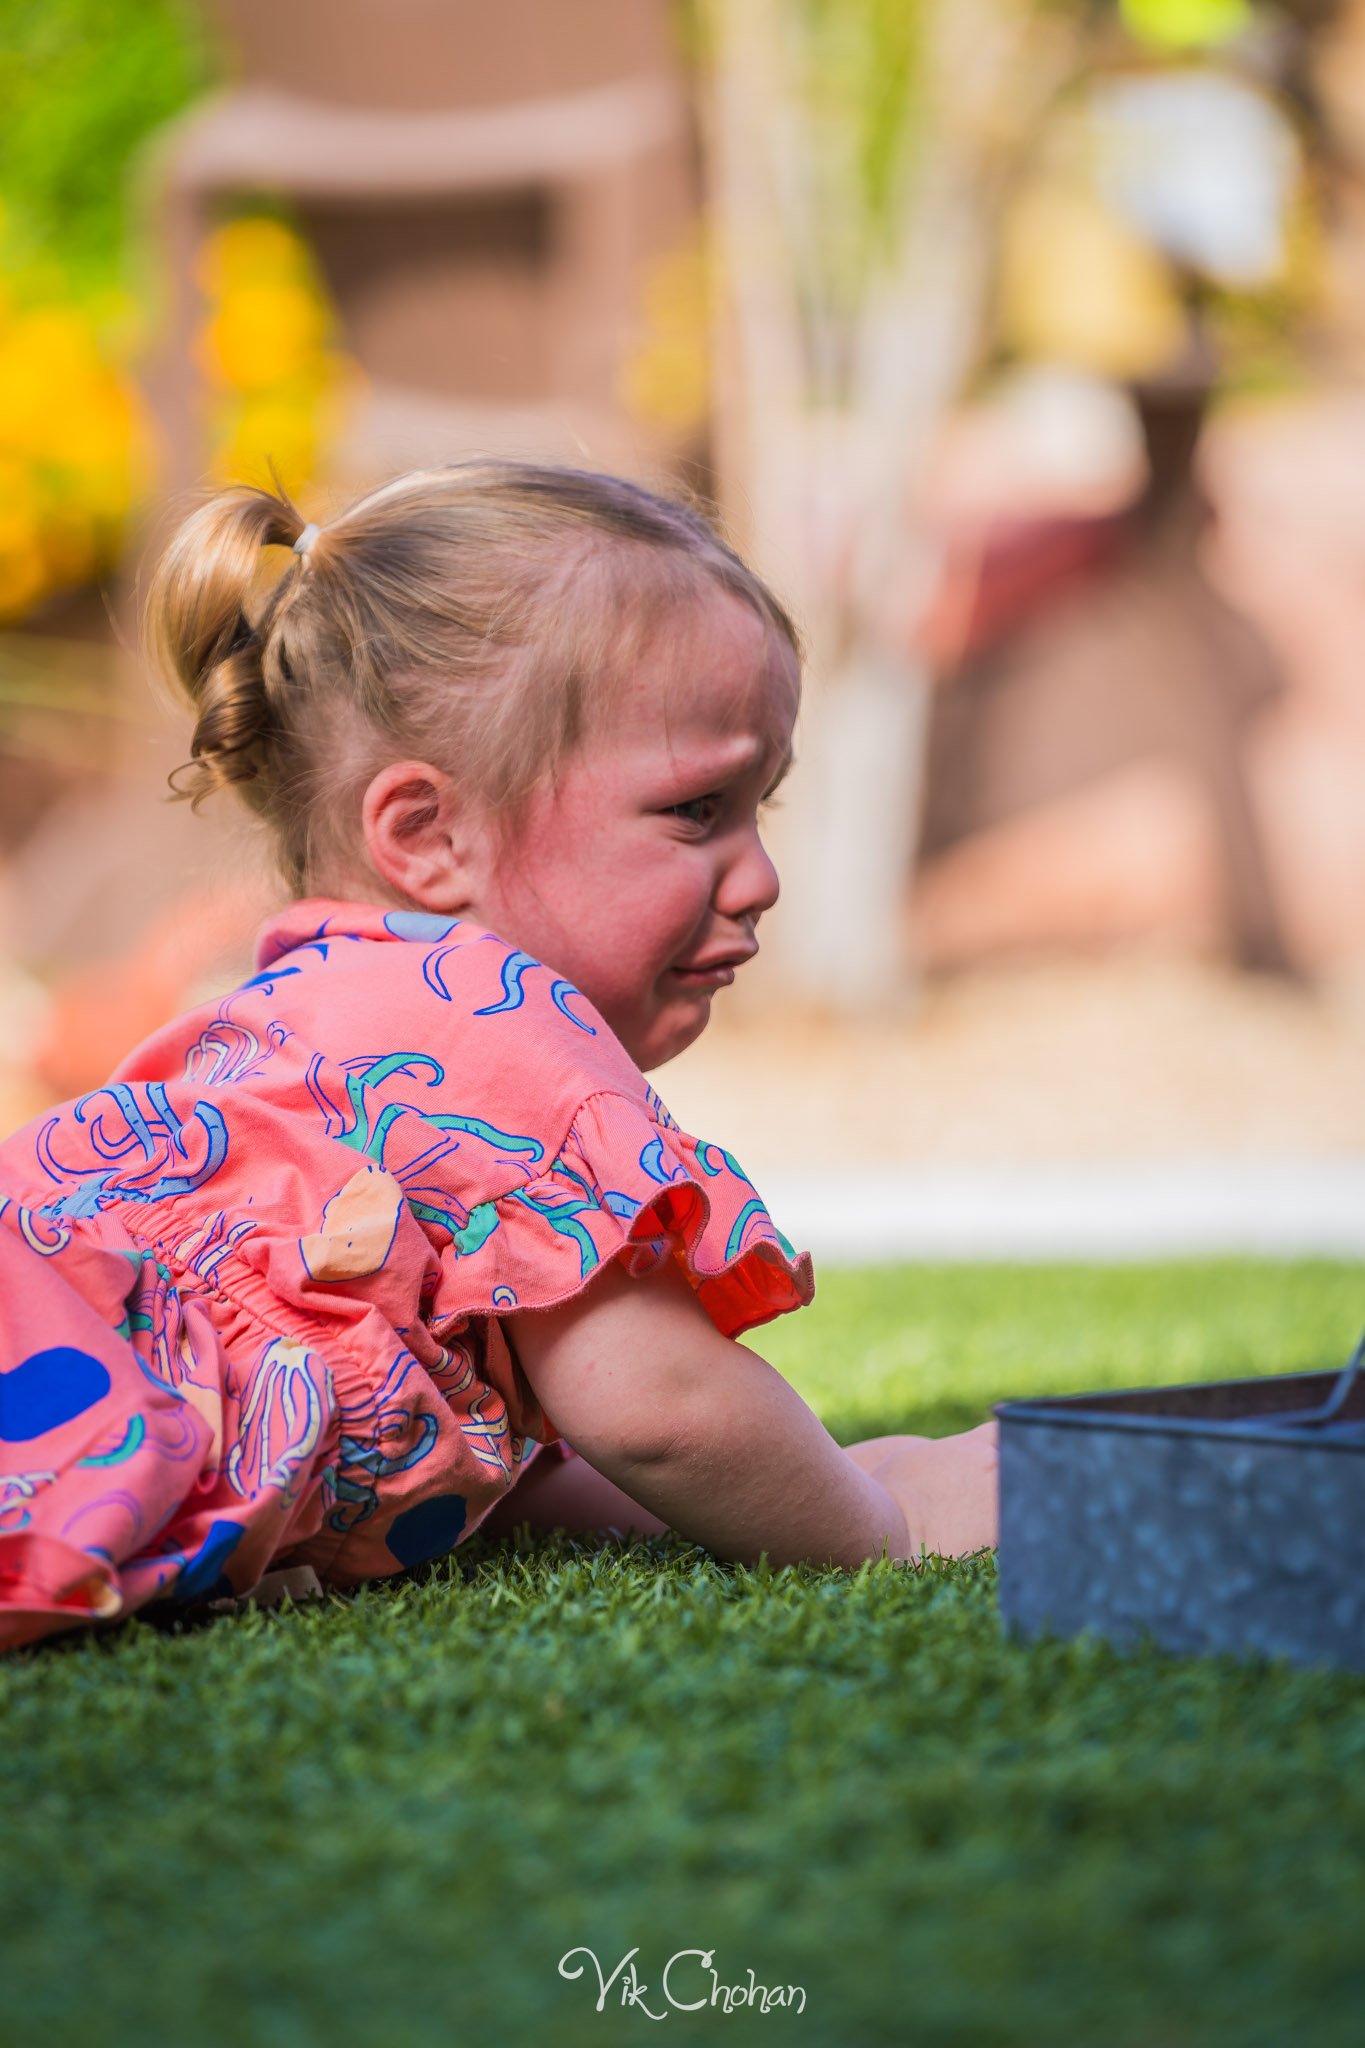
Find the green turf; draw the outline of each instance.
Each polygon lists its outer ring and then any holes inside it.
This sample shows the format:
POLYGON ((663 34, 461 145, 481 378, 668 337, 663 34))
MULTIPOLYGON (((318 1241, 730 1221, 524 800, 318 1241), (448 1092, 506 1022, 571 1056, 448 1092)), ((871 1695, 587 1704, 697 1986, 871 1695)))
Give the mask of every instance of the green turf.
MULTIPOLYGON (((598 1550, 560 1538, 519 1546, 475 1542, 432 1568, 312 1607, 213 1619, 171 1634, 139 1619, 98 1639, 72 1637, 0 1660, 4 1848, 0 1870, 0 2037, 47 2044, 427 2047, 486 2041, 591 2043, 719 2041, 1105 2048, 1357 2048, 1365 2001, 1365 1680, 1258 1665, 1118 1656, 1093 1642, 1022 1647, 1001 1642, 989 1564, 775 1574, 720 1566, 679 1541, 598 1550), (670 2010, 659 1981, 670 1955, 709 1948, 722 1981, 804 1987, 805 2011, 670 2010), (595 2009, 596 1980, 561 1978, 558 1959, 582 1945, 610 1972, 632 1947, 647 2009, 595 2009)), ((968 1423, 1004 1394, 1340 1363, 1365 1319, 1365 1267, 1223 1263, 1117 1269, 940 1269, 829 1276, 814 1310, 756 1336, 841 1434, 968 1423)), ((704 1995, 711 1981, 678 1965, 678 1997, 704 1995)))

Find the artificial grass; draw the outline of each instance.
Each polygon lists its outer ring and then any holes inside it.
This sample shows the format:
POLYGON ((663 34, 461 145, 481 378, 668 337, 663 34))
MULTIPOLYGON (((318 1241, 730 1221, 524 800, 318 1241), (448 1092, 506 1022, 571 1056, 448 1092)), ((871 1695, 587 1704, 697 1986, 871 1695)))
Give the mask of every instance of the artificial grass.
MULTIPOLYGON (((940 2043, 969 2048, 1195 2048, 1355 2048, 1365 1996, 1359 1904, 1365 1844, 1365 1679, 1220 1660, 1123 1659, 1094 1642, 1019 1646, 1000 1639, 990 1563, 770 1573, 723 1566, 677 1540, 600 1548, 562 1538, 498 1545, 478 1540, 420 1572, 295 1610, 244 1612, 166 1633, 142 1619, 100 1637, 68 1637, 0 1660, 5 1855, 0 1860, 0 2005, 7 2037, 61 2043, 437 2048, 465 2041, 638 2041, 665 2014, 665 2042, 940 2043), (804 1987, 805 2008, 680 2011, 661 1996, 663 1964, 685 1949, 711 1950, 722 1983, 804 1987), (632 1948, 645 2007, 595 2009, 596 1977, 562 1978, 558 1960, 581 1945, 610 1973, 632 1948)), ((815 1309, 754 1338, 844 1435, 972 1422, 1000 1395, 1341 1363, 1365 1315, 1365 1267, 1221 1263, 1113 1269, 911 1269, 827 1277, 815 1309)), ((695 1962, 674 1969, 678 1997, 706 1996, 712 1982, 695 1962)))

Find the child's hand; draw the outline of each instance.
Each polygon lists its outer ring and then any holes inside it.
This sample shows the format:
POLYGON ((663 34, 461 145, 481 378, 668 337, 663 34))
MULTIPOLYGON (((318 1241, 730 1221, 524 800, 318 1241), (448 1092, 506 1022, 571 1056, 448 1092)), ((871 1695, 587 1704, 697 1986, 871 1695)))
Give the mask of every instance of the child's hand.
POLYGON ((998 1543, 998 1425, 993 1420, 961 1434, 938 1440, 899 1434, 870 1439, 845 1448, 848 1457, 889 1491, 904 1513, 908 1534, 907 1558, 918 1559, 921 1550, 946 1557, 965 1556, 998 1543))

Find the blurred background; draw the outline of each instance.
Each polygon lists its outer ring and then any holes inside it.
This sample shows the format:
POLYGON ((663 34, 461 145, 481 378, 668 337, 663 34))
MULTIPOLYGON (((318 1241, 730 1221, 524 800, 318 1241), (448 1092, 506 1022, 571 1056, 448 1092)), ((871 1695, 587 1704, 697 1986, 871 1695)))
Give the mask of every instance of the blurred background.
POLYGON ((386 474, 479 451, 516 452, 622 471, 701 498, 793 607, 810 646, 798 765, 773 824, 785 895, 750 983, 661 1081, 675 1116, 737 1151, 788 1231, 830 1255, 1365 1246, 1365 4, 1182 0, 547 0, 0 0, 0 1127, 93 1086, 164 1015, 237 982, 276 888, 265 853, 223 802, 195 817, 165 795, 189 732, 137 657, 138 578, 188 492, 212 479, 281 479, 314 518, 386 474))

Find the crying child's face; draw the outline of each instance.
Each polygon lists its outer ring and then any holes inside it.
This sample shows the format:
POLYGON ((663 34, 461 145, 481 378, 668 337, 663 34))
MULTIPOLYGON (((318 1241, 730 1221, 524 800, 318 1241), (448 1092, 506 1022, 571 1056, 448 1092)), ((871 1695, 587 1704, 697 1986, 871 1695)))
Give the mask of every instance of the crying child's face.
POLYGON ((641 1068, 660 1066, 700 1035, 709 1018, 711 998, 757 950, 756 924, 778 899, 778 876, 760 838, 760 812, 788 767, 799 690, 795 657, 746 602, 720 592, 685 609, 649 642, 632 676, 621 687, 605 725, 582 742, 550 785, 535 792, 507 853, 488 866, 481 899, 467 914, 573 982, 597 1008, 641 1068))

